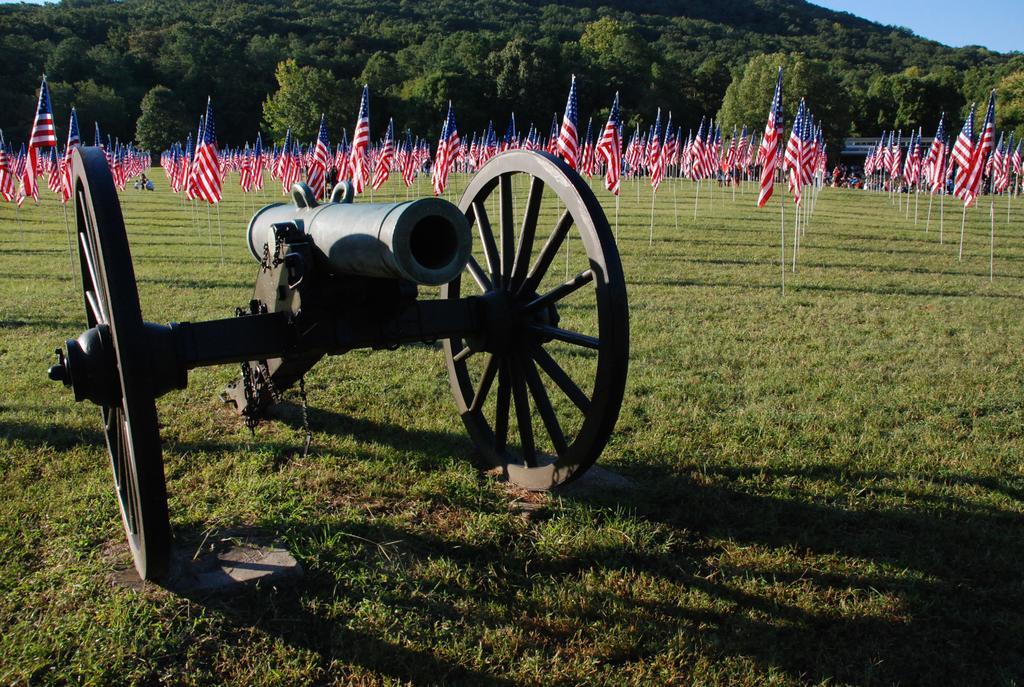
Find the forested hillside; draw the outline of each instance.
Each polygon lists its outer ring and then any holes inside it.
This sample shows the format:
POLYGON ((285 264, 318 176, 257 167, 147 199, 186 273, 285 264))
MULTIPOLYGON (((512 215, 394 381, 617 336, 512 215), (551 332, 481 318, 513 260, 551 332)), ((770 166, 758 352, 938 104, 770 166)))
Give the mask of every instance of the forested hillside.
POLYGON ((448 99, 455 101, 460 131, 480 130, 492 118, 500 132, 513 109, 522 130, 533 120, 543 134, 563 106, 570 73, 578 74, 581 117, 606 109, 615 90, 620 90, 626 118, 650 120, 658 106, 670 110, 685 127, 720 110, 726 90, 753 56, 774 52, 800 52, 817 71, 822 92, 805 94, 829 100, 830 134, 873 133, 891 126, 934 125, 940 111, 959 113, 967 102, 1024 68, 1024 58, 976 48, 955 49, 888 27, 795 0, 684 0, 592 2, 353 0, 284 1, 210 0, 123 1, 69 0, 54 6, 0 5, 0 126, 10 139, 23 140, 30 123, 39 76, 45 71, 51 82, 59 129, 64 129, 69 105, 77 105, 87 141, 95 119, 104 131, 125 140, 134 138, 143 98, 156 86, 164 86, 147 99, 150 119, 142 144, 159 147, 161 136, 183 138, 201 112, 207 95, 213 96, 220 140, 231 145, 253 137, 258 127, 277 136, 287 124, 311 138, 319 111, 325 109, 333 132, 352 124, 360 83, 370 83, 372 125, 378 133, 392 115, 398 127, 436 135, 448 99), (282 83, 285 92, 266 105, 282 83))

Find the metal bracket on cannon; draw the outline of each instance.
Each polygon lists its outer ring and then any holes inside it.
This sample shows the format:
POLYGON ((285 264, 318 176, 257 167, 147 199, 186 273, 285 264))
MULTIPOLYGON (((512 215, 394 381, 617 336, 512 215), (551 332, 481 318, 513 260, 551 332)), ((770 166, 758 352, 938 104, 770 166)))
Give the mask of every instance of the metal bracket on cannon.
POLYGON ((598 458, 612 432, 623 397, 628 359, 628 310, 621 266, 607 219, 589 187, 563 162, 545 154, 515 151, 496 156, 472 179, 458 207, 437 197, 395 203, 353 203, 350 185, 338 184, 328 202, 320 203, 305 184, 294 185, 291 203, 268 205, 254 214, 247 231, 248 248, 259 266, 252 299, 231 318, 159 325, 143 321, 126 233, 118 199, 102 149, 83 147, 74 151, 72 180, 87 330, 64 345, 48 375, 73 390, 76 399, 100 405, 122 516, 137 570, 143 578, 161 577, 167 570, 170 534, 155 398, 187 385, 188 370, 209 365, 239 364, 241 376, 221 394, 251 426, 325 355, 339 355, 357 348, 389 349, 407 343, 442 341, 455 404, 473 441, 481 468, 498 468, 507 479, 529 489, 550 489, 577 477, 598 458), (575 239, 574 255, 585 257, 582 270, 564 282, 548 274, 554 258, 575 239), (557 217, 548 235, 539 237, 545 188, 560 201, 557 217), (514 222, 513 176, 526 177, 528 190, 520 221, 514 222), (573 293, 572 323, 587 330, 565 329, 560 308, 573 293), (485 209, 496 191, 499 216, 497 237, 485 209), (471 225, 479 231, 483 265, 472 256, 471 225), (439 299, 420 299, 419 288, 440 286, 439 299), (473 285, 475 293, 461 294, 462 283, 473 285), (579 385, 580 370, 594 378, 579 385), (519 442, 509 439, 513 425, 519 442))

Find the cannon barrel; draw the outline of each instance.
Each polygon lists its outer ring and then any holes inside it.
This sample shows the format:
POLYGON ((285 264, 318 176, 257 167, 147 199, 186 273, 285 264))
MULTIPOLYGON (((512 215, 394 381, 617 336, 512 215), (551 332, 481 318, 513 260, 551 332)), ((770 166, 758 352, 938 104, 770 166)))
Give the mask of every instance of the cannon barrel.
POLYGON ((276 224, 291 223, 308 236, 315 247, 314 253, 332 272, 371 277, 401 278, 425 285, 447 284, 460 274, 469 259, 471 248, 471 235, 468 221, 454 204, 439 198, 425 198, 397 203, 367 203, 333 202, 317 204, 306 186, 297 184, 293 192, 294 203, 267 205, 254 215, 249 225, 247 238, 250 251, 257 260, 263 260, 265 244, 273 250, 276 224))

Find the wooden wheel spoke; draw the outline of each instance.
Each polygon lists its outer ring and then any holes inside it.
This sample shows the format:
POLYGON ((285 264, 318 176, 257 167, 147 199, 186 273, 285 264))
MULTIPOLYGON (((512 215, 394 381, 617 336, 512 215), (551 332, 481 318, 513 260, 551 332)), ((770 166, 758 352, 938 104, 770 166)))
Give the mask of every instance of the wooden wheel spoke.
POLYGON ((473 210, 481 240, 484 253, 491 275, 491 281, 496 286, 500 284, 500 266, 499 255, 492 228, 482 199, 475 199, 472 204, 473 210))
POLYGON ((500 234, 501 242, 501 285, 507 289, 511 285, 512 269, 515 252, 515 239, 513 225, 512 190, 511 185, 511 174, 504 174, 499 177, 500 234))
POLYGON ((490 279, 484 272, 482 268, 474 257, 470 255, 467 265, 467 269, 481 291, 485 293, 493 289, 490 279))
POLYGON ((532 420, 523 367, 517 360, 511 363, 512 373, 512 387, 515 405, 517 424, 521 441, 521 447, 525 464, 530 467, 536 466, 536 450, 533 433, 532 420))
POLYGON ((464 347, 452 357, 455 362, 461 362, 467 359, 473 355, 474 351, 468 347, 464 347))
POLYGON ((537 288, 560 249, 573 223, 573 218, 569 210, 565 210, 558 221, 552 233, 541 250, 536 262, 517 293, 530 293, 537 288))
POLYGON ((526 381, 532 397, 550 438, 557 455, 561 456, 567 451, 567 442, 556 415, 551 405, 546 389, 545 389, 532 359, 525 358, 521 361, 520 366, 526 377, 526 381))
POLYGON ((549 325, 539 324, 531 324, 530 328, 539 334, 571 344, 595 350, 600 348, 600 341, 598 338, 549 325))
POLYGON ((589 412, 591 403, 589 399, 554 359, 539 345, 533 348, 533 357, 537 363, 574 404, 585 414, 589 412))
POLYGON ((530 188, 513 269, 510 290, 517 291, 525 278, 530 263, 544 188, 544 180, 533 176, 530 188))
POLYGON ((480 385, 475 393, 469 409, 472 412, 479 412, 490 391, 492 385, 499 368, 500 362, 497 356, 490 354, 488 358, 485 368, 481 378, 480 385))
POLYGON ((102 298, 99 295, 99 289, 102 284, 98 277, 90 247, 85 238, 84 234, 80 232, 79 237, 80 242, 90 280, 90 289, 86 289, 86 298, 98 323, 108 323, 107 317, 102 298))
POLYGON ((494 430, 496 442, 496 450, 500 454, 506 450, 508 436, 511 384, 507 361, 502 361, 498 375, 498 384, 496 416, 494 430))
POLYGON ((576 291, 585 285, 593 281, 594 273, 592 269, 588 269, 576 275, 573 279, 558 286, 528 303, 525 307, 526 312, 533 312, 558 301, 576 291))

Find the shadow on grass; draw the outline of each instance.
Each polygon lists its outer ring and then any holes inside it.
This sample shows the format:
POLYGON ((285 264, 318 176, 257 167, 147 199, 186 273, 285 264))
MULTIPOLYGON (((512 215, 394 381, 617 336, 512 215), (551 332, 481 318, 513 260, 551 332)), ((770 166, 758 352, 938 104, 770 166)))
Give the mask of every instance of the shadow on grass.
MULTIPOLYGON (((634 639, 627 649, 604 656, 600 664, 614 673, 638 662, 654 663, 683 636, 690 668, 700 658, 712 664, 734 657, 754 662, 761 674, 774 669, 797 681, 857 684, 1012 684, 1024 678, 1024 537, 1024 519, 1011 507, 1003 511, 988 497, 1024 502, 1024 489, 1016 481, 954 474, 930 476, 816 466, 759 469, 713 468, 689 471, 636 462, 624 468, 635 488, 620 492, 576 491, 548 503, 527 530, 480 544, 453 533, 442 518, 470 518, 500 512, 508 503, 465 500, 434 520, 415 524, 393 519, 343 520, 327 512, 257 524, 286 540, 307 566, 307 578, 297 589, 254 589, 240 596, 192 598, 237 629, 219 641, 232 642, 254 629, 315 655, 323 671, 336 661, 409 682, 513 684, 505 676, 515 658, 493 658, 484 669, 452 655, 461 642, 480 646, 486 629, 530 629, 528 644, 518 650, 553 665, 574 660, 569 647, 601 648, 605 633, 626 626, 634 639), (564 556, 538 550, 534 543, 541 523, 575 512, 580 533, 618 516, 658 524, 677 539, 670 548, 646 550, 628 546, 567 546, 564 556), (363 600, 376 604, 399 627, 361 627, 353 611, 363 600), (615 575, 637 576, 672 592, 656 595, 601 581, 615 575), (424 578, 423 569, 440 560, 450 561, 468 577, 437 581, 424 578), (320 544, 332 535, 347 542, 341 549, 320 544), (568 610, 551 590, 572 598, 568 610), (691 592, 710 601, 695 604, 691 592)), ((469 445, 462 435, 409 430, 316 410, 311 419, 316 430, 357 435, 408 450, 426 451, 438 463, 469 445)), ((17 441, 102 441, 101 437, 39 425, 27 429, 4 425, 0 433, 17 441)), ((192 547, 205 535, 203 523, 191 523, 174 531, 179 544, 192 547)), ((213 444, 203 450, 228 451, 238 447, 213 444)))
MULTIPOLYGON (((652 662, 683 631, 691 648, 712 662, 740 656, 767 670, 783 671, 793 679, 861 684, 1007 684, 1024 676, 1024 587, 1020 578, 1022 518, 1011 512, 966 509, 956 499, 940 503, 912 494, 903 506, 861 510, 810 500, 806 495, 778 496, 746 487, 739 472, 721 471, 700 482, 653 466, 637 466, 631 471, 638 487, 629 493, 573 496, 551 503, 545 517, 556 517, 564 508, 584 507, 595 523, 626 511, 634 518, 660 523, 689 543, 658 555, 617 547, 567 551, 561 558, 541 555, 525 540, 500 545, 472 544, 429 527, 323 521, 278 523, 292 541, 310 541, 340 529, 357 544, 355 559, 317 561, 302 589, 289 596, 260 591, 243 604, 220 600, 210 606, 244 624, 251 624, 294 645, 319 652, 325 663, 338 658, 403 679, 502 683, 498 673, 479 673, 423 652, 397 648, 382 639, 353 634, 344 621, 304 609, 325 608, 340 597, 357 604, 360 592, 346 585, 344 569, 396 578, 373 592, 374 599, 426 629, 448 621, 472 637, 484 629, 536 624, 545 639, 530 647, 556 663, 559 649, 579 642, 581 628, 629 626, 637 641, 631 648, 604 661, 613 672, 634 662, 652 662), (418 586, 428 582, 402 576, 440 558, 452 561, 462 570, 500 570, 501 585, 447 584, 424 595, 418 586), (714 603, 697 605, 669 596, 658 598, 599 584, 579 585, 582 578, 600 579, 618 573, 667 582, 678 590, 697 590, 714 603), (732 567, 718 556, 727 548, 774 551, 771 561, 732 567), (579 596, 570 615, 537 591, 564 583, 567 593, 579 596), (871 597, 887 600, 884 612, 862 612, 845 604, 871 597), (812 602, 788 600, 798 592, 812 595, 812 602), (382 558, 382 541, 391 548, 382 558)), ((845 474, 818 467, 812 471, 777 471, 768 476, 775 480, 809 476, 841 487, 844 494, 858 493, 868 484, 904 476, 878 473, 845 474)), ((946 481, 992 490, 1020 501, 1021 491, 989 480, 954 476, 946 481)), ((600 649, 601 631, 587 639, 600 649)))

